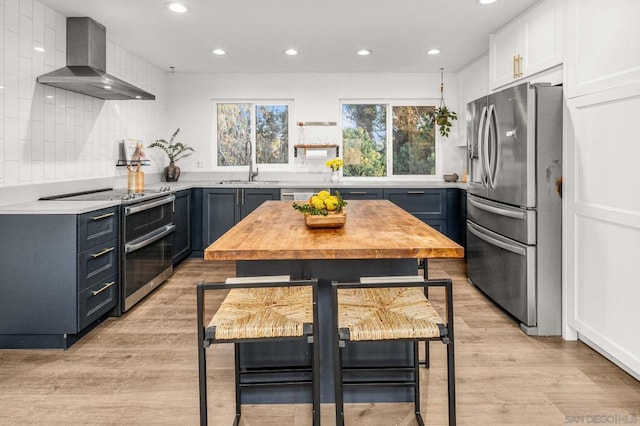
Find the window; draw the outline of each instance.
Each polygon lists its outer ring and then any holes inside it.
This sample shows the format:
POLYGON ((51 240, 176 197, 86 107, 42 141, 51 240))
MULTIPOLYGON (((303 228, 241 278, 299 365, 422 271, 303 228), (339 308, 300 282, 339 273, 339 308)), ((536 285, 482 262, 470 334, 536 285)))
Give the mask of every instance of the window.
POLYGON ((435 126, 433 115, 436 107, 430 105, 362 104, 342 104, 343 143, 344 159, 344 176, 371 177, 380 177, 394 175, 434 175, 436 170, 435 159, 435 126))
POLYGON ((217 130, 216 134, 217 148, 217 158, 216 165, 221 166, 242 166, 249 165, 249 155, 250 151, 256 164, 289 164, 289 105, 284 103, 226 102, 215 104, 217 130))

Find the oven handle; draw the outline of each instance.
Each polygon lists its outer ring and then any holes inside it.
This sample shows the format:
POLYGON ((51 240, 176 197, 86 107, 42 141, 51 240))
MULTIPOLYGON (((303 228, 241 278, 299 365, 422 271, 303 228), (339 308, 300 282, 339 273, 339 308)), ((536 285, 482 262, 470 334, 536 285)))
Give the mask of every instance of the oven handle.
POLYGON ((163 227, 152 233, 146 235, 142 241, 131 243, 125 244, 124 249, 124 253, 130 253, 147 246, 155 242, 169 234, 174 231, 175 225, 171 224, 163 227))
POLYGON ((125 208, 124 210, 126 216, 143 211, 162 205, 166 204, 171 203, 175 200, 175 195, 171 193, 171 195, 160 199, 155 201, 144 203, 137 205, 125 208))

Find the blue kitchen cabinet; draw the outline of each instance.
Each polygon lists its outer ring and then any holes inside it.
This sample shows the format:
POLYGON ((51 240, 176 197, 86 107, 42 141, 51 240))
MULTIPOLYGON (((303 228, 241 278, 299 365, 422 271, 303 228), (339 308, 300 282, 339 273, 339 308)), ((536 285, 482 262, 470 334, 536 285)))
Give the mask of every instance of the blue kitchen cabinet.
POLYGON ((173 264, 175 265, 190 255, 192 243, 191 238, 191 209, 192 198, 190 189, 175 192, 176 198, 174 202, 174 220, 175 230, 173 236, 173 264))
POLYGON ((375 188, 332 188, 331 191, 334 194, 337 189, 343 198, 343 199, 348 200, 368 200, 383 199, 383 190, 375 188))
POLYGON ((280 189, 276 188, 204 188, 202 194, 203 235, 202 240, 202 251, 230 229, 243 218, 254 210, 264 202, 270 200, 280 200, 280 189))
POLYGON ((119 206, 79 214, 30 214, 0 215, 0 227, 3 231, 3 236, 0 240, 0 269, 2 276, 0 283, 0 348, 67 348, 116 308, 119 300, 119 206))
POLYGON ((462 243, 462 236, 463 232, 460 231, 460 219, 461 209, 460 190, 456 188, 431 188, 427 189, 405 188, 394 188, 390 189, 384 189, 384 198, 392 202, 458 243, 462 243))

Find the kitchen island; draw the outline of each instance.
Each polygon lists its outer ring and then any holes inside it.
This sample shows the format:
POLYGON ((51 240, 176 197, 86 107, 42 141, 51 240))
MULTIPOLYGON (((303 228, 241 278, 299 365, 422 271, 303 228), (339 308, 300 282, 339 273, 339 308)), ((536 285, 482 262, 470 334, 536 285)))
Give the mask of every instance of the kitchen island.
MULTIPOLYGON (((235 260, 237 276, 273 275, 290 275, 292 279, 317 277, 319 281, 319 314, 321 389, 321 401, 327 402, 333 401, 332 351, 332 334, 333 320, 330 314, 330 284, 332 280, 357 280, 363 276, 414 275, 418 273, 418 259, 441 258, 461 258, 465 254, 462 247, 394 204, 386 200, 352 200, 346 208, 347 220, 344 227, 331 229, 311 229, 306 227, 303 215, 293 209, 288 201, 267 201, 207 248, 204 255, 205 260, 235 260)), ((362 343, 350 346, 345 352, 345 365, 411 365, 413 355, 410 342, 394 343, 362 343)), ((265 344, 254 345, 242 344, 241 357, 244 367, 271 367, 279 365, 303 365, 309 361, 308 348, 303 344, 275 344, 265 350, 265 344)), ((410 388, 348 388, 345 401, 411 401, 413 396, 410 388)), ((294 389, 280 388, 273 392, 243 393, 243 403, 278 402, 304 402, 310 400, 310 394, 294 389)))

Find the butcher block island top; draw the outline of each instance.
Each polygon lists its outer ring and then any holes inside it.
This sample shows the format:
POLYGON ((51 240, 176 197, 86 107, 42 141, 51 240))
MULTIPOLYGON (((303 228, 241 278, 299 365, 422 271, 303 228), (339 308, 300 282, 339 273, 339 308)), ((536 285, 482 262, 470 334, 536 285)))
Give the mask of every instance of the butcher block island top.
POLYGON ((306 226, 303 214, 293 209, 290 201, 267 201, 246 217, 206 249, 204 255, 205 260, 274 260, 297 259, 379 259, 420 258, 462 258, 465 252, 461 246, 388 200, 350 200, 345 208, 348 217, 343 228, 311 229, 306 226))

